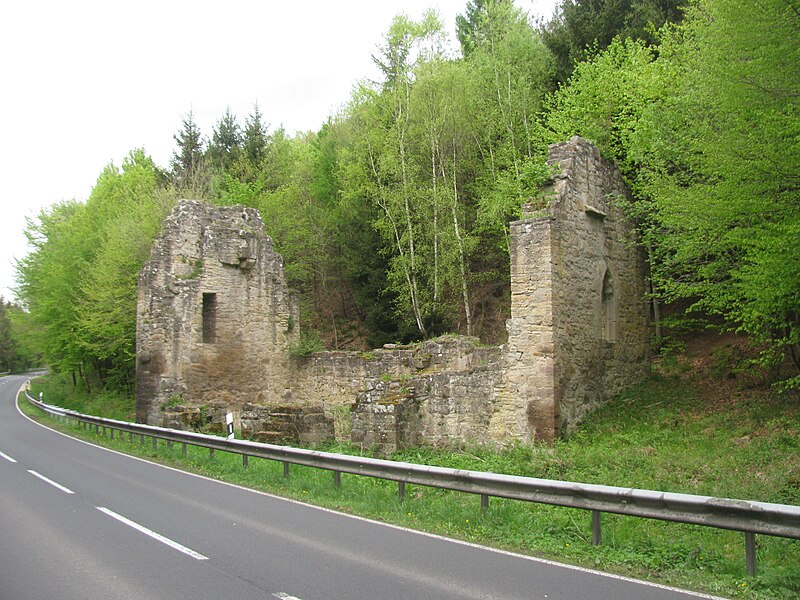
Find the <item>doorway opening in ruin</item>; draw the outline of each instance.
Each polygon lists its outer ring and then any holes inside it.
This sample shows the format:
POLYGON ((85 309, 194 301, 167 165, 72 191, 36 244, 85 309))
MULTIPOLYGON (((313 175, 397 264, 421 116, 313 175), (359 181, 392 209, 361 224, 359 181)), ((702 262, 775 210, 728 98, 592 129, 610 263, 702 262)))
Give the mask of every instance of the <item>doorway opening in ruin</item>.
POLYGON ((202 293, 202 339, 203 343, 214 343, 216 339, 217 300, 216 293, 202 293))

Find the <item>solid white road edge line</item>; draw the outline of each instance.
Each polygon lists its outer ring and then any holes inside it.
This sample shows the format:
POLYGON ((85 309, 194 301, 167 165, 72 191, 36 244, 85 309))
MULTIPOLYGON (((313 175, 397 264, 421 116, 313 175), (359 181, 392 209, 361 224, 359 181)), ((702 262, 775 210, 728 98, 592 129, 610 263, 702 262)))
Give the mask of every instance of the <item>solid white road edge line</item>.
POLYGON ((282 592, 277 592, 279 593, 274 593, 271 595, 282 600, 301 600, 301 599, 294 596, 292 596, 282 592))
POLYGON ((73 491, 58 483, 44 476, 33 470, 28 470, 29 473, 35 476, 45 482, 67 494, 74 494, 73 491))
POLYGON ((2 452, 0 452, 0 457, 12 463, 16 463, 17 461, 11 457, 2 452))
POLYGON ((104 507, 97 507, 97 509, 107 515, 136 530, 164 544, 197 560, 206 560, 209 558, 197 552, 149 529, 135 522, 104 507))
MULTIPOLYGON (((18 413, 33 424, 74 441, 125 457, 132 460, 143 462, 181 474, 205 480, 283 501, 338 515, 342 517, 358 520, 421 536, 433 538, 498 554, 502 554, 529 561, 561 568, 629 582, 667 591, 679 592, 705 600, 728 600, 722 597, 671 586, 649 581, 555 561, 482 545, 396 525, 313 505, 308 503, 208 477, 151 461, 83 440, 52 428, 29 417, 22 411, 17 401, 16 406, 18 413)), ((17 396, 23 390, 19 388, 17 396)))

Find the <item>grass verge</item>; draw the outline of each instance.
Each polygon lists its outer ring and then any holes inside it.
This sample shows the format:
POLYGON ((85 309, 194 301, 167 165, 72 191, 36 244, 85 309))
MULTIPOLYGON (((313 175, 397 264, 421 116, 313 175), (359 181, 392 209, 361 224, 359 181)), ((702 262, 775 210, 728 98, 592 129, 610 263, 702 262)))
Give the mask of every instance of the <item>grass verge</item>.
MULTIPOLYGON (((153 445, 118 436, 113 441, 85 430, 58 425, 72 434, 133 454, 226 481, 366 517, 483 544, 667 584, 738 598, 768 599, 800 597, 800 541, 758 535, 759 575, 751 579, 745 574, 743 534, 708 528, 612 515, 603 515, 603 545, 591 547, 591 525, 589 512, 492 498, 487 512, 481 513, 479 497, 420 486, 408 486, 405 502, 398 501, 396 484, 364 477, 343 475, 341 488, 334 487, 331 473, 292 465, 290 478, 284 478, 282 464, 252 458, 246 470, 240 456, 190 447, 185 458, 179 446, 153 445)), ((466 450, 411 449, 393 454, 392 459, 442 466, 566 480, 800 505, 800 407, 773 397, 745 398, 729 402, 723 411, 698 399, 696 386, 683 378, 655 377, 595 412, 579 432, 551 447, 515 446, 498 453, 479 446, 466 450)), ((46 402, 58 404, 57 380, 36 381, 35 393, 44 390, 46 402)), ((103 416, 128 419, 132 407, 123 403, 103 404, 103 416)), ((62 399, 63 405, 97 415, 97 404, 81 405, 80 393, 62 399)), ((358 454, 357 447, 332 445, 323 449, 358 454)), ((29 415, 39 412, 22 402, 29 415)))

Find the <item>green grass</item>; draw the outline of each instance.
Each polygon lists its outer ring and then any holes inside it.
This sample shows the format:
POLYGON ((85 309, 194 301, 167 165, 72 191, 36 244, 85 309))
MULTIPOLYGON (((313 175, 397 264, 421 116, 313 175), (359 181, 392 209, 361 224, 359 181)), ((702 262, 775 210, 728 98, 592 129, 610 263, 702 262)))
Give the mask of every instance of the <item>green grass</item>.
POLYGON ((74 385, 68 376, 61 374, 55 374, 39 377, 32 381, 31 394, 37 398, 42 392, 44 401, 48 404, 77 411, 83 413, 113 419, 131 421, 135 421, 135 402, 133 398, 120 393, 103 390, 90 394, 86 393, 84 385, 74 385))
MULTIPOLYGON (((168 448, 163 442, 155 452, 149 441, 144 445, 117 436, 114 447, 209 476, 354 514, 502 548, 731 597, 761 599, 800 598, 800 541, 758 535, 758 575, 751 579, 745 574, 743 534, 716 529, 603 514, 603 545, 591 546, 591 521, 589 512, 492 498, 487 512, 481 514, 479 497, 420 486, 408 486, 406 501, 398 500, 396 484, 364 477, 343 475, 341 488, 334 487, 331 473, 292 465, 290 478, 284 479, 281 464, 251 458, 249 469, 242 468, 241 456, 218 452, 210 459, 208 449, 190 448, 185 460, 178 445, 168 448)), ((579 431, 551 448, 516 445, 500 453, 478 446, 463 450, 410 449, 393 454, 392 459, 442 466, 574 481, 793 504, 800 504, 800 408, 794 403, 764 396, 730 402, 723 409, 701 402, 692 383, 681 377, 657 377, 621 396, 591 416, 579 431)), ((97 401, 81 406, 79 393, 61 403, 82 411, 127 419, 133 407, 121 401, 112 402, 113 412, 98 411, 97 401)), ((54 378, 44 383, 45 400, 56 405, 58 381, 54 378)), ((359 454, 358 448, 331 444, 326 450, 359 454)), ((69 427, 72 434, 95 439, 96 434, 69 427)))

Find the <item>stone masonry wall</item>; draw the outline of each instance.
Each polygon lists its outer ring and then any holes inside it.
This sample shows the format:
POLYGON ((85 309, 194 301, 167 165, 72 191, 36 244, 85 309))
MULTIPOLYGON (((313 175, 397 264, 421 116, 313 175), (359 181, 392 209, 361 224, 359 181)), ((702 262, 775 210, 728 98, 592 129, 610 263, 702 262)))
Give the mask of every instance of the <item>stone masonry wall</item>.
POLYGON ((369 352, 320 352, 312 355, 295 371, 292 386, 295 402, 307 405, 322 401, 334 422, 336 439, 387 452, 398 446, 421 444, 444 445, 469 442, 476 443, 486 439, 492 392, 499 377, 500 348, 481 346, 475 339, 456 336, 443 337, 407 346, 391 344, 369 352), (337 418, 345 407, 349 412, 349 418, 337 418))
POLYGON ((642 379, 647 374, 649 342, 648 309, 645 299, 645 265, 642 250, 637 246, 633 229, 624 216, 619 203, 629 194, 616 167, 601 157, 597 148, 582 138, 550 146, 548 163, 560 167, 545 209, 511 225, 512 316, 508 323, 506 387, 499 396, 501 408, 493 419, 493 435, 518 437, 525 432, 524 419, 530 438, 551 440, 565 427, 570 430, 588 413, 610 397, 642 379))
POLYGON ((181 201, 166 221, 140 277, 137 323, 137 418, 148 423, 222 431, 226 411, 234 412, 235 426, 244 436, 266 442, 314 444, 337 438, 386 452, 402 446, 553 440, 563 430, 573 428, 589 411, 647 374, 649 339, 643 257, 619 204, 627 193, 619 172, 588 142, 578 137, 550 147, 549 162, 560 168, 538 211, 527 205, 522 220, 511 223, 511 318, 507 321, 508 343, 499 347, 484 347, 471 338, 448 336, 407 346, 391 345, 369 352, 320 352, 303 359, 291 358, 288 350, 299 338, 299 304, 287 288, 282 263, 256 211, 240 207, 212 207, 196 201, 181 201))
POLYGON ((242 207, 213 207, 197 201, 182 200, 167 219, 151 250, 151 258, 140 274, 137 311, 137 419, 152 423, 162 423, 164 414, 187 403, 196 408, 220 405, 239 407, 247 403, 280 403, 287 395, 289 362, 286 349, 298 336, 299 304, 286 285, 281 257, 274 250, 256 210, 242 207))

